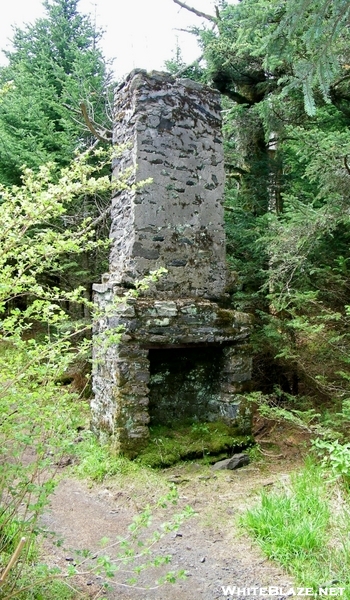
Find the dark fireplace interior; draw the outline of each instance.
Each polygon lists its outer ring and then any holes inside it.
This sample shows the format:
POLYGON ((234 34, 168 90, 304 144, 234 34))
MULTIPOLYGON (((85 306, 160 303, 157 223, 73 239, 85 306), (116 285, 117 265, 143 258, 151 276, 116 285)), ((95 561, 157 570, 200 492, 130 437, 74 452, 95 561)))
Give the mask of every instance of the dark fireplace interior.
POLYGON ((172 426, 177 423, 186 424, 213 420, 213 415, 218 416, 218 396, 220 389, 220 378, 222 374, 223 358, 222 347, 214 345, 203 347, 177 347, 165 349, 149 349, 150 373, 149 413, 151 425, 159 425, 172 426))

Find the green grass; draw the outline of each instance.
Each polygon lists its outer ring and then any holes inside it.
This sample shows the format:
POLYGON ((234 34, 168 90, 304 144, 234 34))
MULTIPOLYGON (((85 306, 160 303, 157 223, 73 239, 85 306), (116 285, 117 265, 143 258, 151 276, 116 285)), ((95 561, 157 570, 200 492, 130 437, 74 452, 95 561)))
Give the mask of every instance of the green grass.
POLYGON ((111 448, 107 445, 101 445, 91 431, 86 431, 83 441, 77 445, 74 451, 75 455, 78 459, 78 464, 73 471, 80 477, 90 479, 97 482, 101 482, 108 477, 125 476, 139 476, 141 469, 140 465, 122 456, 117 456, 111 452, 111 448))
POLYGON ((74 474, 87 481, 99 483, 103 481, 115 489, 123 489, 140 503, 149 501, 149 497, 161 496, 165 494, 169 491, 169 483, 163 473, 122 456, 113 454, 109 446, 101 446, 95 436, 90 432, 86 432, 85 439, 76 446, 75 455, 77 459, 77 463, 73 468, 74 474))
MULTIPOLYGON (((17 581, 17 586, 24 590, 18 592, 14 597, 18 600, 73 600, 77 599, 82 600, 87 597, 74 590, 72 587, 61 580, 49 580, 42 584, 33 584, 33 581, 40 579, 41 572, 37 567, 33 566, 30 570, 23 574, 23 576, 17 581)), ((6 595, 4 600, 8 597, 6 595)))
MULTIPOLYGON (((249 510, 240 518, 240 523, 256 540, 267 557, 276 561, 295 577, 296 583, 304 587, 311 587, 317 590, 320 587, 345 587, 350 586, 350 504, 348 496, 340 501, 339 490, 335 493, 335 488, 327 483, 323 468, 309 461, 301 472, 291 476, 290 484, 269 493, 265 491, 261 493, 259 506, 249 510)), ((342 597, 350 599, 350 587, 348 588, 342 597)))

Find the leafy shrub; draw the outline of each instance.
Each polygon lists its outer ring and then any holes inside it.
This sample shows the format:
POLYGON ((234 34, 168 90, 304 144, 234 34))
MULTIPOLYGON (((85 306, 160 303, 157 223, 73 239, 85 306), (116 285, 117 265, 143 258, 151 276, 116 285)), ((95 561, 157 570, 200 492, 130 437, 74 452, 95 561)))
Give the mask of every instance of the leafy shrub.
POLYGON ((318 454, 322 456, 322 466, 331 472, 333 481, 340 478, 347 490, 350 486, 350 443, 340 444, 338 440, 329 441, 317 439, 313 441, 313 446, 316 450, 318 454))

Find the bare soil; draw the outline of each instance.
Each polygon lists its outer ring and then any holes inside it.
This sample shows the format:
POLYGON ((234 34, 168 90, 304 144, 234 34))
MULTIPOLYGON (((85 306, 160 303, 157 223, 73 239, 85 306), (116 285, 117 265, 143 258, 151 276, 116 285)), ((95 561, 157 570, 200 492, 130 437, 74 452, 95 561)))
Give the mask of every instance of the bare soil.
MULTIPOLYGON (((264 558, 259 549, 237 524, 237 516, 257 502, 259 491, 264 487, 271 489, 282 480, 288 480, 291 471, 300 468, 307 440, 304 435, 288 427, 261 421, 256 423, 257 441, 260 440, 261 460, 235 471, 214 471, 209 467, 197 463, 183 464, 162 471, 160 477, 166 482, 175 482, 179 493, 178 505, 156 510, 154 514, 154 526, 170 519, 173 514, 189 504, 197 514, 185 521, 177 532, 169 532, 153 547, 156 555, 172 555, 171 565, 144 571, 135 587, 124 587, 129 575, 120 573, 110 581, 111 589, 103 590, 104 579, 90 572, 77 578, 75 583, 81 591, 83 598, 105 598, 111 600, 210 600, 226 598, 221 586, 235 586, 242 588, 277 586, 285 588, 292 585, 292 578, 280 568, 264 558), (155 581, 167 571, 185 569, 187 579, 157 587, 155 581)), ((55 532, 55 537, 49 536, 42 542, 46 563, 64 568, 76 559, 73 549, 88 549, 93 553, 100 552, 100 538, 107 537, 112 541, 125 534, 132 519, 149 501, 151 505, 160 494, 152 479, 148 484, 125 480, 122 488, 120 482, 110 479, 102 484, 93 485, 69 476, 69 470, 64 469, 63 477, 51 500, 51 504, 43 518, 44 529, 55 532), (54 543, 58 538, 63 542, 58 546, 54 543)), ((105 552, 117 557, 118 547, 105 552)), ((247 592, 246 598, 257 598, 247 592)))

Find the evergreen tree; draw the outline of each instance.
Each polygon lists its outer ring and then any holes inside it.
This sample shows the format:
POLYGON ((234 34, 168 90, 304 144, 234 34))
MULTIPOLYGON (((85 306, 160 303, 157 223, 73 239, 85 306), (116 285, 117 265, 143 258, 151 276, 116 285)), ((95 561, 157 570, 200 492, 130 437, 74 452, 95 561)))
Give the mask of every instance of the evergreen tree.
POLYGON ((164 66, 168 72, 176 77, 187 78, 200 82, 205 82, 206 78, 206 74, 205 69, 201 66, 201 62, 203 57, 200 57, 191 64, 189 65, 183 60, 183 56, 178 42, 178 40, 171 59, 165 61, 164 66))
POLYGON ((107 115, 111 78, 105 61, 98 45, 101 35, 95 29, 89 18, 78 13, 78 0, 44 0, 46 16, 22 29, 16 28, 13 37, 13 49, 5 53, 10 64, 1 69, 1 85, 12 80, 13 86, 0 105, 0 182, 7 184, 19 183, 22 164, 36 169, 47 161, 54 161, 59 167, 69 164, 76 149, 83 149, 92 143, 91 134, 83 123, 80 108, 82 101, 93 110, 93 118, 105 127, 108 120, 107 115))
MULTIPOLYGON (((82 104, 92 120, 107 128, 111 125, 108 116, 112 86, 111 76, 99 46, 101 33, 97 32, 90 18, 77 12, 79 0, 44 0, 46 15, 23 29, 15 28, 13 39, 13 49, 7 52, 8 65, 0 70, 0 83, 7 86, 7 92, 3 97, 0 106, 0 184, 8 186, 21 184, 22 170, 23 165, 38 172, 41 166, 49 162, 56 165, 57 171, 71 163, 76 151, 82 152, 96 143, 96 137, 90 132, 97 127, 88 122, 89 128, 84 120, 81 109, 82 104)), ((60 286, 68 290, 84 284, 87 297, 91 298, 91 284, 99 279, 106 266, 107 251, 96 248, 74 258, 62 256, 60 267, 45 274, 47 283, 60 286)), ((63 232, 69 226, 78 226, 86 218, 98 219, 96 234, 98 239, 108 237, 109 224, 107 207, 110 201, 109 194, 96 193, 79 198, 62 217, 50 225, 59 232, 63 232)))
POLYGON ((343 1, 287 0, 244 0, 234 5, 223 2, 207 29, 200 32, 200 44, 207 62, 207 78, 224 96, 224 128, 228 171, 226 199, 228 242, 231 264, 237 274, 237 291, 232 301, 242 309, 255 311, 257 324, 254 340, 256 356, 256 382, 264 391, 271 392, 276 384, 285 392, 325 395, 335 401, 338 409, 349 391, 348 357, 350 353, 349 326, 350 255, 349 246, 349 163, 350 145, 349 4, 343 1))

